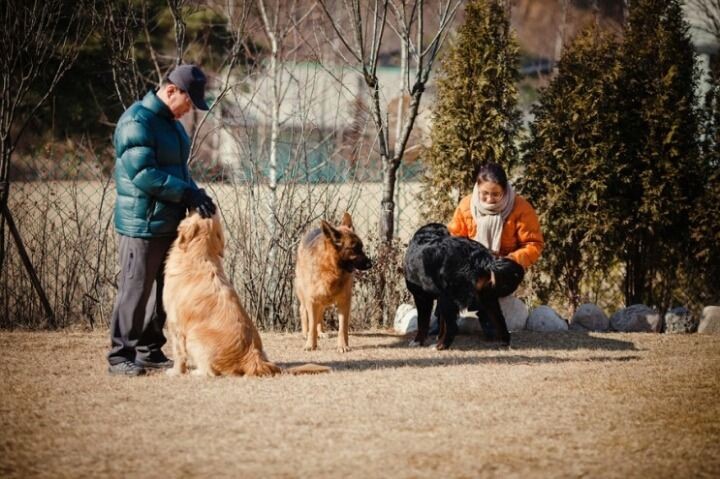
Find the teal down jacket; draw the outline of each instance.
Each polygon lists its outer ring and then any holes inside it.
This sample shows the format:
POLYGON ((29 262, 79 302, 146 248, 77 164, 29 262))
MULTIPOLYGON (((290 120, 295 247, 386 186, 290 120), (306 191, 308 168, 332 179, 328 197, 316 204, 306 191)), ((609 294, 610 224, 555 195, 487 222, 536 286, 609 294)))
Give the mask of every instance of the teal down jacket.
POLYGON ((181 200, 185 190, 198 187, 190 177, 187 163, 191 143, 182 124, 174 118, 169 108, 151 90, 141 101, 137 101, 126 110, 119 120, 114 133, 114 144, 116 153, 115 178, 117 193, 114 214, 115 229, 120 234, 132 237, 145 238, 175 236, 180 221, 185 217, 186 209, 181 200))

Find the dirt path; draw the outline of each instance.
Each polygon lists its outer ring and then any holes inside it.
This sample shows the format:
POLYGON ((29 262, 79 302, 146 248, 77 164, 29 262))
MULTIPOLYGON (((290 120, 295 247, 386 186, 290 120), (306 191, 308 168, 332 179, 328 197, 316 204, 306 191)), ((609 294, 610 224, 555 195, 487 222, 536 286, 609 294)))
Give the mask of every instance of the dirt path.
POLYGON ((107 376, 104 355, 108 341, 104 333, 42 333, 0 332, 2 397, 0 404, 0 477, 370 477, 720 477, 720 336, 632 334, 515 334, 512 350, 497 350, 470 337, 459 337, 454 350, 440 353, 429 348, 409 349, 403 337, 371 332, 350 336, 353 351, 344 356, 333 351, 335 338, 321 340, 319 353, 303 353, 300 335, 262 334, 269 357, 287 366, 309 360, 336 368, 329 375, 263 379, 170 377, 159 374, 133 379, 107 376))

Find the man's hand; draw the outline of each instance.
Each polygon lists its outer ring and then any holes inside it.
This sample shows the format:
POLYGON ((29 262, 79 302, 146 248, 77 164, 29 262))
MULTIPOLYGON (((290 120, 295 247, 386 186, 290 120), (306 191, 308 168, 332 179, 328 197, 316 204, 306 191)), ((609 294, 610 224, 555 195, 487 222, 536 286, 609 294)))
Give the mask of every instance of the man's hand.
POLYGON ((182 201, 187 208, 192 209, 196 209, 202 218, 210 218, 216 212, 216 207, 210 197, 205 193, 204 189, 200 189, 188 188, 183 195, 182 201))

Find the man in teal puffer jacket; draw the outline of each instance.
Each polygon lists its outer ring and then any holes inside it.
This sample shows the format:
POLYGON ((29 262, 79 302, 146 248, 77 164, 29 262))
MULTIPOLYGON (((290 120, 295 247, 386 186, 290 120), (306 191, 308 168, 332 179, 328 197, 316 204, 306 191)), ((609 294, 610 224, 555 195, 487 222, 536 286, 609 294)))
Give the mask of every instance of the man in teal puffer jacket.
POLYGON ((160 351, 166 340, 162 331, 166 317, 162 302, 162 294, 165 257, 176 236, 177 227, 189 208, 195 209, 204 217, 213 216, 216 207, 210 198, 191 178, 187 164, 190 150, 190 140, 183 126, 178 120, 194 106, 202 110, 208 110, 204 97, 206 78, 198 66, 182 64, 173 70, 157 91, 152 91, 125 111, 119 120, 114 135, 114 143, 116 154, 115 177, 117 192, 114 214, 114 222, 118 237, 120 270, 119 286, 111 320, 111 349, 108 355, 109 373, 134 376, 145 374, 147 368, 169 368, 173 363, 160 351))

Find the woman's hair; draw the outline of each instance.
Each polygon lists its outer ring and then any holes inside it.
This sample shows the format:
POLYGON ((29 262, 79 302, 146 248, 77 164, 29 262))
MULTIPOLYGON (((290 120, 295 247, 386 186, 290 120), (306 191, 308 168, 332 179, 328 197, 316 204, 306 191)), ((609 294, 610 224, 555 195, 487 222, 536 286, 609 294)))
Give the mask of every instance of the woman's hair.
POLYGON ((501 186, 503 190, 507 190, 508 181, 507 176, 503 168, 498 163, 489 162, 480 166, 477 174, 476 181, 479 184, 488 181, 496 183, 501 186))

